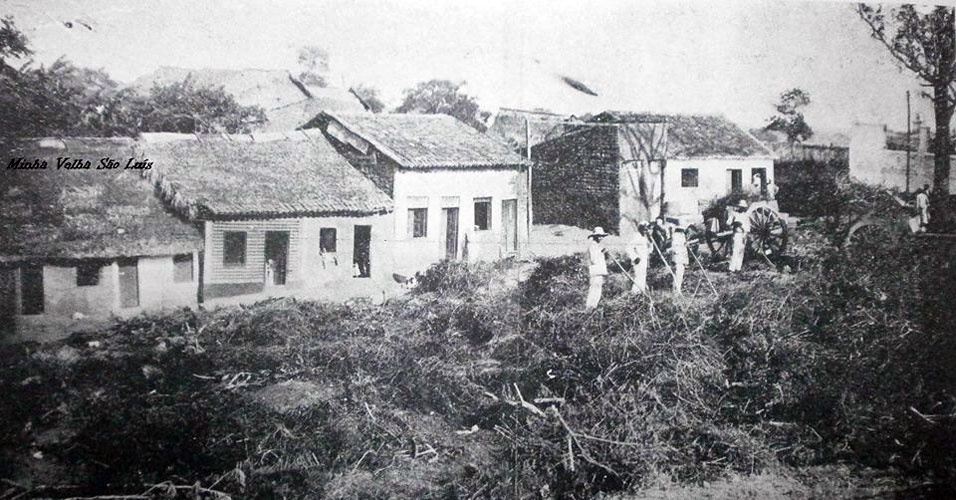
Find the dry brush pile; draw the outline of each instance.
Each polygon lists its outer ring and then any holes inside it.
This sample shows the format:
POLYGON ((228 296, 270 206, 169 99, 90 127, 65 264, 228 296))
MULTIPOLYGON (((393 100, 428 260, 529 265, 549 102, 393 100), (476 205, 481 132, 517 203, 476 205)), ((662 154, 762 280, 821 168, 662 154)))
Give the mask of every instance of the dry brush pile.
POLYGON ((579 257, 545 259, 518 288, 497 286, 508 266, 441 264, 420 277, 416 292, 380 307, 361 303, 334 305, 284 299, 227 309, 137 317, 108 331, 76 336, 63 345, 9 347, 0 378, 0 388, 13 404, 0 406, 0 477, 6 478, 0 499, 28 493, 55 496, 122 494, 151 498, 190 495, 206 498, 324 497, 329 498, 590 497, 601 491, 627 491, 671 479, 696 483, 733 472, 757 472, 783 464, 800 465, 847 461, 945 474, 952 470, 952 369, 954 311, 945 304, 956 290, 946 248, 908 241, 891 248, 860 242, 851 253, 824 251, 798 276, 758 272, 718 283, 720 298, 633 297, 622 273, 611 274, 606 302, 593 313, 581 310, 586 279, 579 257))

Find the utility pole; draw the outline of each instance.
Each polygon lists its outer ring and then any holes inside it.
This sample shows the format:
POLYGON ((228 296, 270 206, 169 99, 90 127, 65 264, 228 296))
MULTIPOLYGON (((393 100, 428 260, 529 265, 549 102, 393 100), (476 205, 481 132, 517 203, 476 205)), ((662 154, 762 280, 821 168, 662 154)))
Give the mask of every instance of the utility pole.
POLYGON ((910 112, 911 114, 910 99, 910 92, 908 89, 906 92, 907 118, 906 152, 906 166, 905 189, 906 194, 910 192, 910 174, 911 170, 910 161, 911 139, 911 119, 910 112))

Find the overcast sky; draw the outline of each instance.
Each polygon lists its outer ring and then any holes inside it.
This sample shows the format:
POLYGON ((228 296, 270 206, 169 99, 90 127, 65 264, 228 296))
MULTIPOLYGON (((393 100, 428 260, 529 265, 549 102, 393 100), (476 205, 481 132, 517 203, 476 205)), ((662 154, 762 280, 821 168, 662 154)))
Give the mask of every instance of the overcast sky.
POLYGON ((921 89, 914 77, 900 69, 857 16, 852 3, 821 1, 627 1, 543 0, 466 2, 357 0, 271 2, 254 0, 203 2, 176 1, 120 2, 74 0, 0 0, 0 13, 11 16, 29 38, 38 62, 51 62, 61 55, 81 65, 104 68, 116 79, 127 82, 160 66, 294 69, 297 49, 308 44, 325 47, 331 56, 334 83, 345 86, 362 82, 379 88, 390 105, 397 105, 403 89, 430 78, 462 80, 487 110, 501 106, 550 109, 571 114, 606 109, 666 112, 721 113, 746 126, 760 126, 773 112, 772 105, 781 91, 797 86, 811 93, 813 103, 806 113, 810 125, 822 130, 847 130, 853 122, 888 123, 894 128, 905 128, 905 90, 914 91, 914 110, 932 121, 931 105, 915 96, 921 89), (586 83, 601 95, 597 98, 575 92, 559 82, 555 74, 566 74, 586 83), (80 20, 94 29, 64 27, 67 20, 80 20))

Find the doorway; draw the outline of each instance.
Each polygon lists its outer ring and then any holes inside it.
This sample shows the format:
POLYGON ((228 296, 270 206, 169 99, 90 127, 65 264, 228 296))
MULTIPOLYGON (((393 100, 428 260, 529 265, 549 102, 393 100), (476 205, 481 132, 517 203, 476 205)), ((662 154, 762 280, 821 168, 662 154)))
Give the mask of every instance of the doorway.
POLYGON ((455 207, 443 208, 443 217, 445 221, 444 227, 445 245, 445 258, 449 260, 453 260, 457 258, 458 252, 458 237, 459 215, 459 208, 455 207))
POLYGON ((502 200, 502 221, 504 249, 506 253, 510 253, 517 252, 518 248, 517 233, 517 200, 502 200))
POLYGON ((354 232, 353 255, 353 265, 357 267, 357 272, 355 277, 364 278, 370 277, 370 255, 371 229, 371 225, 354 225, 354 232))
POLYGON ((766 192, 767 179, 766 174, 766 168, 752 168, 751 171, 752 180, 751 181, 752 185, 759 190, 758 194, 762 194, 766 192), (759 183, 754 182, 759 177, 759 183))
POLYGON ((266 284, 275 285, 286 285, 289 245, 289 231, 266 231, 265 236, 265 247, 264 251, 267 266, 271 268, 271 280, 266 284))
POLYGON ((120 306, 124 308, 136 307, 140 305, 138 283, 138 270, 136 258, 126 258, 118 260, 120 306))
POLYGON ((742 175, 742 169, 727 169, 728 181, 730 192, 743 192, 742 175))

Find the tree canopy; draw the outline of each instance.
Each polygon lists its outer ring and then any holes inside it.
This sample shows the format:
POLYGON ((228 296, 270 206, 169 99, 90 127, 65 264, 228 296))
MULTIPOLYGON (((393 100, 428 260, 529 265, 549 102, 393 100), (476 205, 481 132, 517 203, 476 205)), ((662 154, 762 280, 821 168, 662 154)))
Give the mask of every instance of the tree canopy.
POLYGON ((360 100, 367 109, 373 113, 381 113, 385 108, 385 103, 380 99, 380 94, 377 88, 363 84, 358 84, 350 89, 360 100))
POLYGON ((902 67, 912 71, 920 80, 922 85, 931 91, 921 94, 933 101, 936 130, 934 147, 935 159, 934 183, 936 191, 948 195, 949 187, 950 165, 949 153, 951 140, 949 131, 956 101, 956 90, 953 83, 956 78, 956 29, 954 25, 955 8, 942 6, 924 8, 906 5, 896 7, 872 6, 860 3, 857 7, 857 11, 862 20, 869 26, 872 37, 883 45, 902 67))
POLYGON ((460 91, 466 82, 454 82, 447 80, 434 79, 429 81, 419 83, 413 88, 404 90, 404 99, 402 103, 395 111, 401 113, 446 114, 452 116, 469 125, 481 131, 486 129, 484 121, 490 116, 489 112, 481 111, 475 98, 460 91))
POLYGON ((299 49, 297 60, 302 69, 299 75, 299 80, 304 84, 322 87, 328 86, 329 74, 330 71, 329 62, 330 57, 327 51, 321 47, 313 45, 309 45, 299 49))
POLYGON ((790 144, 808 139, 813 135, 813 131, 807 123, 801 110, 811 103, 810 94, 798 88, 794 88, 781 93, 779 102, 775 106, 778 113, 770 118, 766 129, 785 133, 790 144))
POLYGON ((124 89, 103 70, 82 68, 63 58, 47 66, 34 67, 30 60, 16 69, 3 61, 6 57, 21 58, 31 54, 26 37, 18 31, 11 18, 4 18, 0 27, 0 139, 57 135, 70 136, 97 136, 134 135, 140 132, 172 132, 191 133, 220 132, 247 132, 251 124, 266 120, 262 108, 241 106, 221 88, 198 88, 190 81, 154 86, 147 95, 141 95, 130 89, 124 89))

